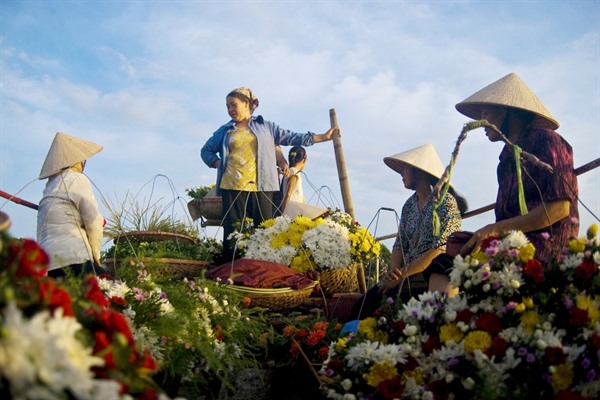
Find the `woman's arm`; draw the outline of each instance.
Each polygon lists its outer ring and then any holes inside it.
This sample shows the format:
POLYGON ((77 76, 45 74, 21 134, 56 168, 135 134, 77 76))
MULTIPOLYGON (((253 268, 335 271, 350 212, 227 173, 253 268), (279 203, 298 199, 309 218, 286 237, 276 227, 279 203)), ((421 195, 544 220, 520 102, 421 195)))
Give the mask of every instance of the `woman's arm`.
MULTIPOLYGON (((401 268, 401 264, 394 263, 394 252, 392 252, 392 265, 397 267, 391 268, 380 287, 382 292, 384 293, 398 285, 402 280, 404 276, 408 277, 423 272, 430 264, 435 257, 442 253, 442 251, 436 248, 426 251, 407 265, 405 269, 401 268)), ((402 253, 398 251, 401 258, 402 253)))
POLYGON ((475 232, 473 236, 463 247, 460 253, 463 255, 469 254, 473 251, 479 249, 483 239, 489 236, 499 236, 513 230, 518 230, 526 233, 548 227, 561 220, 569 216, 570 208, 570 204, 569 200, 563 199, 546 203, 539 206, 525 214, 493 223, 485 226, 475 232))
POLYGON ((287 189, 285 194, 284 195, 281 206, 281 210, 285 210, 285 208, 291 196, 291 194, 296 186, 298 182, 299 178, 298 176, 294 174, 289 177, 285 178, 283 178, 287 180, 287 186, 286 184, 287 189))

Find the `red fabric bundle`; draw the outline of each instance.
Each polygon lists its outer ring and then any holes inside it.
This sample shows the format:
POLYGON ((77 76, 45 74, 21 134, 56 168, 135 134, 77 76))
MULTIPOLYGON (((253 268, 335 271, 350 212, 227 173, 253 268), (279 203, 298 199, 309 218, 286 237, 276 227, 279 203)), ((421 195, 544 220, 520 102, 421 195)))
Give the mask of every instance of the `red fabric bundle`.
POLYGON ((289 287, 296 290, 304 288, 313 284, 317 277, 310 274, 301 274, 297 273, 287 266, 279 263, 247 259, 238 259, 233 262, 229 262, 213 268, 209 269, 206 274, 206 278, 224 280, 231 279, 235 285, 258 288, 278 288, 289 287))

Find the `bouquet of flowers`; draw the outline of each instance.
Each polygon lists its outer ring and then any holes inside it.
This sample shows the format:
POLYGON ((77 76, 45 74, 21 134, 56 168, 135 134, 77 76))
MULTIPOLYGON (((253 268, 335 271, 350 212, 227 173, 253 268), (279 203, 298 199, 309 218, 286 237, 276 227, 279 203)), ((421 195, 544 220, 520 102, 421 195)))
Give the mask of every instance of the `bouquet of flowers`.
POLYGON ((320 271, 344 268, 353 263, 365 262, 378 255, 381 249, 381 244, 375 240, 368 230, 354 222, 350 215, 337 211, 331 211, 323 217, 312 220, 301 215, 291 220, 287 215, 264 221, 259 227, 248 232, 239 232, 235 234, 238 240, 238 246, 246 258, 275 262, 289 266, 296 272, 320 271))
POLYGON ((49 258, 34 240, 26 239, 15 239, 0 231, 0 394, 2 398, 22 399, 43 398, 109 399, 134 398, 157 399, 161 391, 151 378, 158 369, 152 356, 139 348, 123 315, 111 308, 109 300, 104 297, 94 276, 62 283, 46 276, 49 258))
POLYGON ((461 289, 459 295, 449 299, 436 294, 427 293, 404 304, 385 304, 379 317, 361 321, 357 333, 340 339, 330 346, 329 356, 321 372, 327 379, 327 397, 335 399, 407 398, 430 399, 462 398, 481 399, 545 398, 556 399, 591 399, 600 396, 600 243, 597 226, 593 224, 585 237, 572 240, 559 259, 551 260, 546 266, 534 258, 534 249, 522 232, 511 232, 503 237, 489 238, 480 251, 468 256, 455 258, 451 281, 461 289))

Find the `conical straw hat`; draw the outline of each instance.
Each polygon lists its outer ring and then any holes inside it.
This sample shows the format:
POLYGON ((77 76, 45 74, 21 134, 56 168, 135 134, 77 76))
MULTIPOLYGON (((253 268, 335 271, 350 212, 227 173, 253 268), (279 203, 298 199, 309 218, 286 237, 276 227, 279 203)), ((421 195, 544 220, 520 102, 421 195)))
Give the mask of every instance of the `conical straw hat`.
POLYGON ((432 144, 427 144, 384 158, 383 160, 385 164, 396 172, 400 173, 402 165, 407 165, 423 171, 439 179, 442 175, 445 169, 435 148, 432 144))
POLYGON ((510 107, 526 111, 534 114, 535 118, 532 124, 537 127, 555 130, 559 127, 559 124, 538 98, 516 73, 511 73, 480 90, 456 105, 456 109, 461 113, 473 119, 477 120, 481 118, 481 113, 482 107, 491 105, 495 106, 510 107))
POLYGON ((300 215, 307 217, 310 219, 314 219, 321 216, 327 212, 327 209, 308 204, 295 201, 289 201, 286 205, 285 209, 282 214, 287 216, 293 219, 294 218, 300 215))
POLYGON ((44 179, 59 172, 64 169, 71 166, 88 159, 102 150, 103 147, 92 142, 59 132, 55 136, 49 151, 47 155, 39 175, 38 179, 44 179))

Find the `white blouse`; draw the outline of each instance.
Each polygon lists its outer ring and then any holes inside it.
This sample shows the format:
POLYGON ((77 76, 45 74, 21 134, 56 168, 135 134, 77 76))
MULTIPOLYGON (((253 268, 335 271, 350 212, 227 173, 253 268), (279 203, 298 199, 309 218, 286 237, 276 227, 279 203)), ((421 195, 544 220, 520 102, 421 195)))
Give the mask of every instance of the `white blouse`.
POLYGON ((39 205, 37 224, 37 240, 39 244, 48 254, 51 260, 49 270, 60 268, 72 264, 77 264, 100 259, 100 252, 103 233, 104 219, 99 212, 90 181, 85 175, 70 170, 66 170, 49 178, 39 205))

